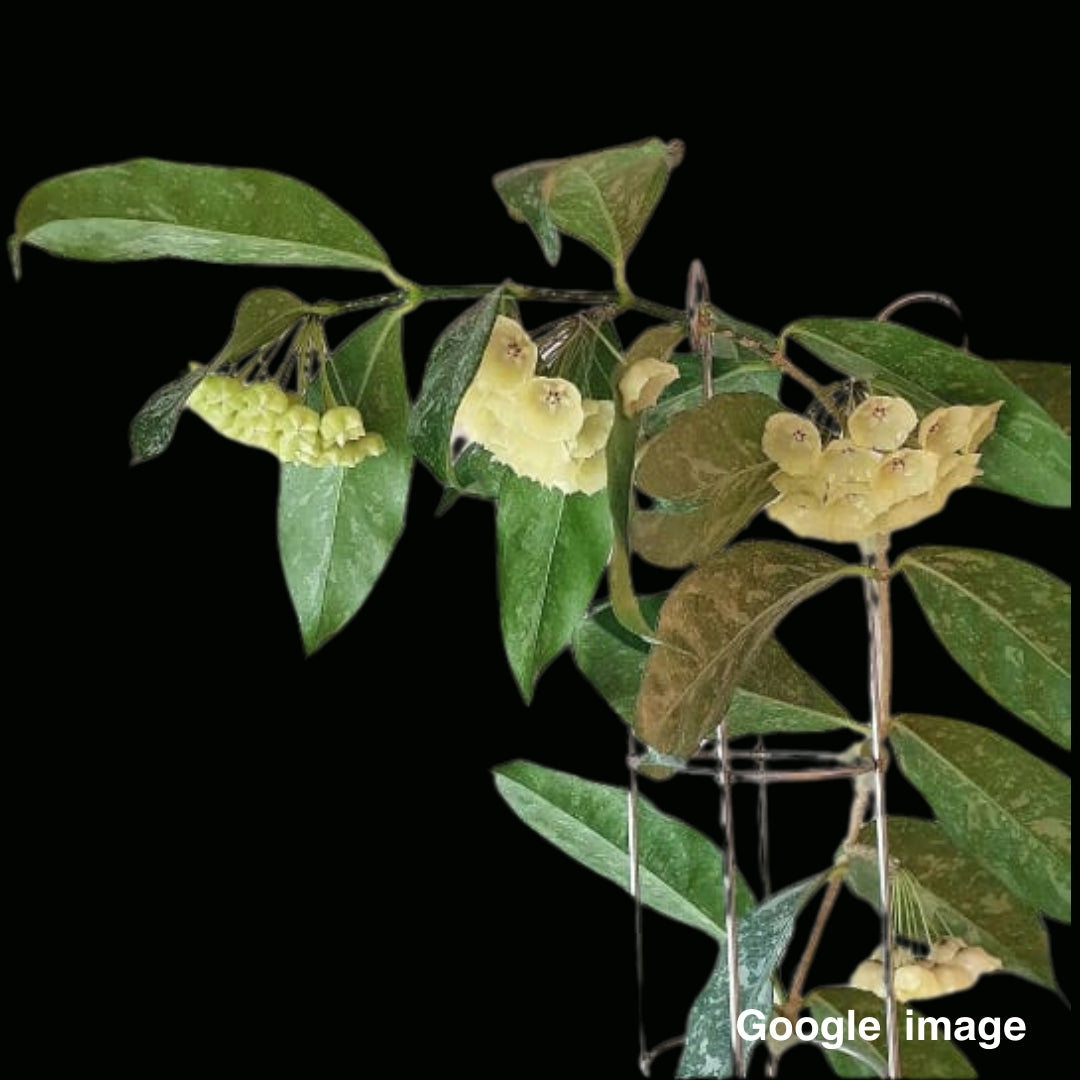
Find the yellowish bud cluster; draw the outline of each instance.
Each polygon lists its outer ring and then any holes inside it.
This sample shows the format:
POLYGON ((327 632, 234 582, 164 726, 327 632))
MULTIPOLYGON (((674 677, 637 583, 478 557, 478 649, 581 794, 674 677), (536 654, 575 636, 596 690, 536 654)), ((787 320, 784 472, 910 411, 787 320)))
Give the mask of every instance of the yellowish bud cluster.
POLYGON ((267 450, 284 462, 317 467, 354 466, 367 457, 381 454, 386 449, 382 436, 365 432, 360 412, 352 406, 336 406, 319 413, 303 404, 297 394, 286 392, 274 382, 245 383, 235 377, 211 374, 201 381, 188 399, 188 407, 223 435, 241 443, 267 450))
POLYGON ((475 378, 462 399, 455 421, 455 432, 486 447, 494 458, 521 475, 565 492, 595 493, 607 485, 605 446, 615 417, 612 401, 583 399, 577 387, 566 379, 535 376, 537 348, 517 321, 498 315, 475 378))
POLYGON ((983 406, 954 406, 933 410, 919 423, 914 408, 903 398, 876 396, 867 398, 847 417, 847 435, 822 446, 820 431, 808 418, 792 413, 776 413, 766 422, 762 443, 765 454, 780 467, 770 480, 781 495, 765 508, 768 515, 798 535, 836 542, 858 542, 905 528, 941 511, 951 493, 979 476, 977 448, 993 430, 1002 401, 983 406), (905 446, 918 423, 917 447, 905 446))
MULTIPOLYGON (((932 945, 928 957, 917 958, 907 949, 898 947, 893 950, 893 985, 897 1000, 901 1002, 936 997, 965 990, 973 986, 982 974, 1000 969, 1003 962, 978 946, 970 947, 960 938, 947 938, 932 945)), ((850 985, 884 997, 884 969, 881 950, 879 946, 869 959, 861 963, 851 976, 850 985)))

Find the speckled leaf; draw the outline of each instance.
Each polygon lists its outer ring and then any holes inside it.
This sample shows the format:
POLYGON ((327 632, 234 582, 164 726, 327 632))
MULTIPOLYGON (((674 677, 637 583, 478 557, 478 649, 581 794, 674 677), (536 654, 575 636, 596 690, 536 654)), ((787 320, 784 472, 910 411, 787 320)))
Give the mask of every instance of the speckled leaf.
POLYGON ((151 159, 140 159, 61 175, 38 184, 24 197, 17 210, 9 251, 16 277, 20 274, 19 249, 24 242, 61 256, 98 261, 143 260, 170 257, 214 263, 333 267, 381 272, 396 280, 385 253, 363 226, 317 190, 293 178, 269 171, 183 164, 151 159))
MULTIPOLYGON (((751 354, 726 339, 714 337, 713 388, 714 396, 737 393, 763 394, 775 400, 778 396, 781 379, 780 371, 773 365, 751 354)), ((695 354, 677 354, 667 358, 680 370, 679 378, 666 387, 655 406, 643 415, 643 433, 650 438, 666 428, 674 416, 688 409, 694 409, 703 404, 701 359, 695 354)))
POLYGON ((1071 747, 1071 587, 1033 564, 994 552, 965 548, 923 547, 910 550, 899 559, 895 568, 904 573, 936 634, 950 654, 985 691, 1010 710, 1062 746, 1071 747))
POLYGON ((1071 364, 1010 360, 999 360, 992 362, 1010 381, 1038 403, 1067 434, 1071 434, 1071 364))
POLYGON ((482 498, 496 498, 504 480, 513 473, 508 466, 496 461, 485 447, 477 443, 470 443, 456 459, 454 467, 459 489, 448 489, 444 494, 444 498, 467 494, 482 498))
MULTIPOLYGON (((913 885, 931 928, 948 926, 948 932, 1001 958, 1005 969, 1054 989, 1046 930, 1036 910, 1013 894, 1001 881, 974 858, 957 847, 938 823, 914 818, 889 817, 889 849, 894 872, 906 872, 907 885, 913 885)), ((876 826, 871 822, 863 828, 850 850, 851 860, 846 882, 856 894, 877 908, 879 896, 876 863, 876 826)))
POLYGON ((725 550, 684 576, 671 592, 659 615, 658 634, 661 642, 650 653, 637 705, 635 729, 640 738, 657 750, 684 759, 691 756, 728 707, 735 687, 776 626, 795 606, 846 576, 862 570, 809 547, 770 541, 748 541, 725 550))
MULTIPOLYGON (((535 831, 583 865, 630 892, 627 818, 629 797, 626 791, 518 760, 495 768, 496 786, 515 814, 535 831)), ((638 797, 639 856, 642 903, 661 913, 718 939, 725 937, 723 855, 710 839, 679 820, 658 811, 647 799, 638 797)), ((739 913, 751 910, 754 900, 741 876, 737 881, 739 913)))
POLYGON ((614 324, 609 320, 597 323, 593 311, 586 311, 558 323, 550 334, 539 336, 536 340, 540 355, 537 367, 538 375, 564 378, 576 384, 584 398, 612 399, 612 374, 620 359, 620 343, 614 324))
POLYGON ((354 467, 313 468, 286 464, 282 466, 278 513, 278 534, 282 565, 307 652, 314 652, 353 617, 378 579, 403 528, 412 460, 406 438, 408 404, 401 348, 401 311, 387 311, 368 321, 341 344, 333 355, 347 401, 359 407, 367 430, 382 435, 387 447, 382 455, 366 458, 354 467))
POLYGON ((417 455, 444 485, 452 486, 456 483, 451 454, 453 423, 460 403, 477 370, 500 307, 502 289, 500 285, 471 306, 449 325, 435 342, 426 367, 422 384, 409 421, 409 438, 417 455))
POLYGON ((1052 506, 1071 506, 1070 440, 1044 409, 1014 385, 993 364, 903 326, 889 322, 812 319, 791 324, 784 333, 845 374, 869 381, 876 392, 894 394, 907 398, 921 416, 939 406, 954 404, 981 404, 1004 400, 994 431, 982 447, 980 484, 1029 501, 1052 506))
MULTIPOLYGON (((841 1077, 887 1077, 887 1049, 883 1000, 866 991, 844 986, 826 986, 814 989, 807 997, 807 1003, 814 1018, 820 1023, 827 1018, 838 1017, 844 1021, 844 1050, 823 1049, 833 1070, 841 1077), (853 1011, 857 1024, 865 1018, 877 1019, 879 1033, 874 1040, 862 1040, 857 1033, 852 1041, 847 1039, 847 1022, 849 1011, 853 1011)), ((900 1016, 900 1074, 905 1077, 916 1077, 930 1080, 961 1080, 978 1076, 963 1053, 953 1042, 929 1038, 906 1040, 905 1033, 906 1010, 911 1008, 914 1033, 918 1033, 918 1020, 923 1014, 907 1005, 900 1016)))
POLYGON ((892 742, 900 769, 925 797, 948 835, 958 846, 984 864, 1018 896, 1063 922, 1071 921, 1071 850, 1070 781, 1065 775, 995 732, 957 720, 911 715, 895 718, 892 727, 892 742))
POLYGON ((283 336, 305 315, 318 312, 320 307, 305 302, 287 290, 268 288, 254 290, 246 294, 238 304, 231 333, 225 344, 215 358, 216 363, 225 366, 240 360, 283 336))
MULTIPOLYGON (((793 885, 771 896, 739 919, 737 928, 740 1005, 742 1010, 757 1009, 767 1016, 771 1013, 773 998, 772 973, 782 959, 789 943, 799 911, 819 885, 822 878, 815 877, 793 885)), ((729 995, 728 949, 721 945, 713 972, 691 1008, 688 1020, 684 1047, 676 1074, 680 1078, 725 1078, 733 1075, 729 995)), ((748 1062, 754 1043, 744 1043, 744 1061, 748 1062)))
POLYGON ((132 453, 131 464, 138 464, 158 456, 165 451, 171 442, 180 416, 192 392, 205 375, 205 369, 200 369, 190 371, 155 391, 132 420, 129 430, 129 443, 132 453))
POLYGON ((698 408, 679 413, 663 431, 646 445, 637 467, 635 482, 647 495, 663 500, 665 508, 634 512, 631 525, 631 538, 634 550, 653 563, 670 568, 701 562, 728 543, 776 493, 769 481, 777 466, 765 456, 761 444, 763 427, 768 417, 780 409, 776 401, 761 394, 722 394, 698 408))
POLYGON ((512 473, 500 485, 496 520, 500 614, 504 645, 514 676, 526 701, 531 700, 534 686, 544 668, 569 642, 574 628, 585 615, 611 551, 611 527, 604 495, 565 494, 512 473))
MULTIPOLYGON (((727 713, 731 736, 760 733, 823 731, 846 726, 861 733, 863 728, 849 719, 845 710, 792 658, 774 638, 768 638, 734 690, 727 713)), ((575 630, 572 647, 576 665, 615 712, 627 723, 633 725, 636 702, 649 652, 648 644, 619 625, 609 605, 601 606, 575 630)), ((650 626, 655 625, 665 594, 641 598, 641 609, 650 626)))
POLYGON ((493 183, 513 219, 526 222, 534 232, 549 263, 554 266, 560 254, 559 232, 569 235, 593 247, 614 266, 618 282, 623 280, 625 261, 647 223, 665 187, 669 172, 680 162, 683 150, 681 143, 650 140, 565 159, 533 162, 496 174, 493 183))

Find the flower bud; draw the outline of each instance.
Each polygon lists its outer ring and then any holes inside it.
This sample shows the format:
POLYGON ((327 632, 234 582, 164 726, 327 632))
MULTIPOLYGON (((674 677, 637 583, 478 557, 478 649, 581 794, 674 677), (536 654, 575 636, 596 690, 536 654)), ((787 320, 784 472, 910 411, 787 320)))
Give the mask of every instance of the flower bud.
POLYGON ((1002 961, 979 946, 970 946, 959 951, 954 959, 954 963, 966 969, 976 977, 987 972, 998 970, 1003 966, 1002 961))
POLYGON ((977 980, 977 976, 962 966, 954 963, 940 963, 935 967, 934 972, 943 993, 946 994, 964 991, 974 985, 977 980))
POLYGON ((675 365, 652 357, 648 357, 636 361, 628 366, 619 379, 619 390, 623 411, 627 417, 631 417, 654 405, 665 388, 671 383, 679 378, 679 370, 675 365))
POLYGON ((570 448, 571 456, 577 459, 586 459, 605 447, 613 425, 614 417, 614 402, 606 400, 584 399, 582 403, 583 421, 581 428, 570 448))
POLYGON ((347 443, 360 438, 366 433, 359 410, 350 406, 336 406, 326 411, 321 417, 319 431, 324 444, 342 447, 347 443))

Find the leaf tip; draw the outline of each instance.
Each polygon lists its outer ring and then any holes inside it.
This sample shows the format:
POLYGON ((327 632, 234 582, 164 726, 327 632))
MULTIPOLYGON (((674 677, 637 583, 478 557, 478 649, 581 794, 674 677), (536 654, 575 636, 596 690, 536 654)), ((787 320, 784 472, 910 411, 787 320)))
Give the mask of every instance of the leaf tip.
POLYGON ((22 277, 21 254, 21 247, 22 241, 18 234, 14 233, 8 238, 8 255, 14 279, 18 283, 22 277))

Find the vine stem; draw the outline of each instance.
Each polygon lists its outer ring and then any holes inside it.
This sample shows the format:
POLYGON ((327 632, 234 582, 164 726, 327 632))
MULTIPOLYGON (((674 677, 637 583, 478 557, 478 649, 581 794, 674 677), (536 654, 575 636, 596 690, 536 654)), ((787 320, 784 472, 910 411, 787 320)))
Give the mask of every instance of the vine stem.
MULTIPOLYGON (((899 1032, 892 963, 894 940, 889 882, 889 859, 885 791, 885 775, 888 763, 885 747, 889 727, 892 666, 891 604, 889 590, 890 571, 887 555, 889 537, 885 533, 875 538, 873 548, 863 553, 873 572, 862 578, 870 639, 871 755, 874 763, 873 788, 877 842, 878 883, 881 906, 881 922, 888 1072, 890 1078, 900 1077, 899 1032)), ((793 1022, 802 1006, 802 996, 808 974, 838 896, 847 868, 846 858, 834 866, 806 946, 795 971, 783 1013, 793 1022)), ((871 793, 870 788, 859 779, 851 807, 844 848, 854 843, 861 828, 871 793)))

